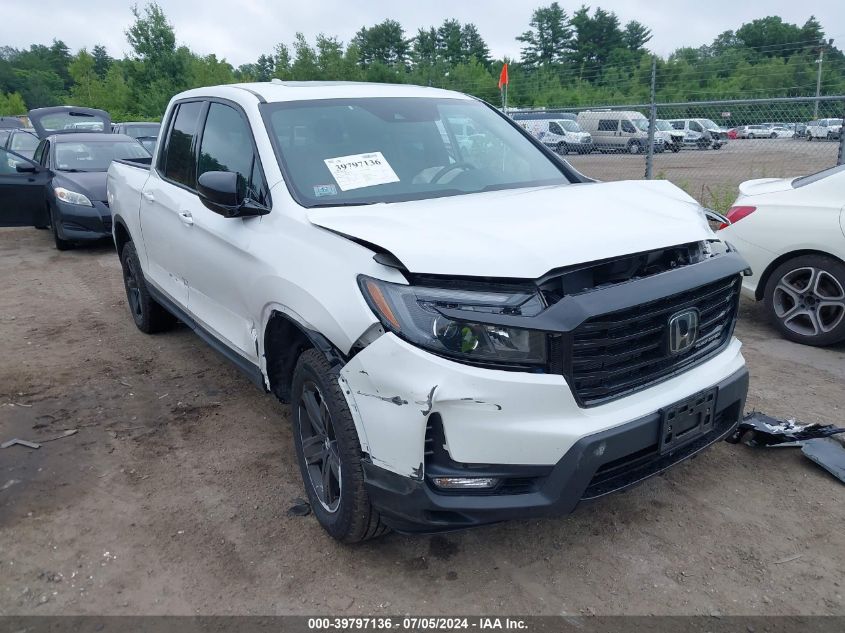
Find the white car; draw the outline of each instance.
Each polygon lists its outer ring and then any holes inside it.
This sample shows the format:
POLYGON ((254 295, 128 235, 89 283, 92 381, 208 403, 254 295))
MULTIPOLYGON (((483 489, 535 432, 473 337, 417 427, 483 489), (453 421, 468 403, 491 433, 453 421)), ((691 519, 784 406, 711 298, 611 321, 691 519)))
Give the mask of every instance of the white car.
POLYGON ((733 224, 723 227, 719 234, 736 247, 750 263, 753 274, 744 278, 743 291, 751 298, 764 301, 768 315, 787 339, 811 345, 830 345, 845 340, 845 166, 838 166, 813 175, 799 178, 750 180, 740 185, 740 195, 726 216, 733 224))
POLYGON ((822 119, 813 121, 807 124, 807 128, 806 132, 808 142, 817 139, 826 139, 831 140, 840 138, 843 122, 843 118, 832 118, 830 119, 822 119))
POLYGON ((291 405, 292 438, 305 488, 317 520, 334 537, 351 543, 381 534, 388 526, 409 532, 452 529, 507 519, 568 513, 583 501, 626 488, 694 454, 732 433, 743 414, 748 375, 734 330, 745 260, 710 230, 703 208, 667 180, 593 183, 503 114, 479 100, 455 92, 411 86, 325 82, 271 82, 198 88, 171 99, 151 166, 124 160, 110 165, 108 195, 131 315, 140 330, 150 333, 169 327, 177 317, 265 389, 291 405), (472 126, 471 148, 459 139, 472 126))

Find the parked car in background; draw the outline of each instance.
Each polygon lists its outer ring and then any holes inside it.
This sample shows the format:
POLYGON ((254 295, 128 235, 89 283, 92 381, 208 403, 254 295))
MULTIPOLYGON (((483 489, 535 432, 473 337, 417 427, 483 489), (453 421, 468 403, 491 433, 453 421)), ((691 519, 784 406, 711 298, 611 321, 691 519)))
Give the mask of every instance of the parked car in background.
POLYGON ((794 131, 788 127, 782 126, 774 126, 770 128, 770 138, 794 138, 794 131))
POLYGON ((54 175, 46 187, 46 203, 39 224, 52 226, 55 245, 58 250, 67 250, 77 243, 94 241, 109 237, 111 233, 111 218, 106 193, 107 170, 113 160, 130 159, 149 159, 150 154, 137 140, 125 135, 94 133, 66 133, 50 135, 41 140, 35 155, 35 161, 54 175))
POLYGON ((811 345, 829 345, 845 340, 845 205, 845 164, 810 176, 796 178, 751 180, 740 185, 740 195, 726 215, 732 224, 723 226, 719 234, 737 247, 750 264, 753 274, 743 278, 743 291, 752 298, 764 302, 769 317, 787 339, 811 345))
POLYGON ((796 123, 793 130, 794 132, 794 138, 803 138, 807 136, 807 127, 808 127, 806 123, 796 123))
MULTIPOLYGON (((638 154, 644 152, 648 146, 649 136, 649 121, 642 113, 634 111, 589 110, 581 112, 577 115, 577 121, 580 127, 592 137, 594 146, 598 149, 606 151, 624 151, 634 154, 638 154)), ((665 150, 665 139, 658 135, 654 136, 654 152, 661 152, 665 150)))
POLYGON ((32 158, 39 141, 38 137, 33 129, 26 128, 10 129, 4 140, 0 145, 4 148, 26 158, 32 158))
POLYGON ((152 152, 159 134, 161 124, 157 122, 120 122, 112 125, 112 133, 124 134, 137 139, 148 151, 152 152))
POLYGON ((726 134, 729 140, 734 140, 740 137, 738 137, 739 128, 734 127, 727 130, 726 134))
POLYGON ((46 201, 46 186, 51 176, 50 172, 30 160, 0 147, 0 226, 9 227, 43 225, 43 212, 46 201))
POLYGON ((665 147, 676 153, 683 147, 684 135, 682 131, 676 130, 667 120, 661 119, 655 119, 655 136, 663 139, 665 147))
POLYGON ((673 128, 684 133, 684 145, 694 147, 698 149, 719 149, 728 142, 728 137, 727 132, 722 130, 711 119, 696 118, 698 119, 674 119, 669 121, 673 128))
POLYGON ((737 137, 741 139, 770 138, 771 132, 768 127, 760 124, 755 124, 753 125, 747 125, 737 128, 737 137))
POLYGON ((821 119, 808 123, 806 132, 808 141, 823 139, 834 140, 839 138, 841 133, 843 123, 843 119, 839 118, 831 118, 827 119, 821 119))
POLYGON ((569 119, 522 119, 517 122, 542 143, 559 154, 564 155, 570 152, 582 154, 589 153, 593 150, 593 141, 591 135, 580 127, 576 120, 569 119))
POLYGON ((748 263, 708 227, 706 212, 686 193, 665 180, 592 183, 500 111, 464 94, 419 86, 310 82, 270 82, 193 89, 171 99, 152 168, 129 160, 112 162, 107 180, 115 243, 121 262, 130 314, 139 329, 150 334, 182 320, 265 389, 291 404, 292 441, 313 515, 333 538, 354 543, 382 534, 387 527, 424 532, 461 528, 509 519, 570 513, 580 502, 626 488, 691 456, 732 433, 743 414, 748 376, 734 331, 742 272, 748 263), (452 121, 471 121, 478 140, 468 150, 455 143, 452 121))

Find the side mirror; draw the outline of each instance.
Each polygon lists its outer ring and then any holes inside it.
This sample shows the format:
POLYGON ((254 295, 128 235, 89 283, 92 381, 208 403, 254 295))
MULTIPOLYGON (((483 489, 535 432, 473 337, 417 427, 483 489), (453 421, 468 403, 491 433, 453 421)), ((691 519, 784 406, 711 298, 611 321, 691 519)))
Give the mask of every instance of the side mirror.
POLYGON ((199 176, 197 183, 197 188, 201 202, 212 211, 228 218, 253 216, 267 214, 269 210, 253 202, 245 197, 239 186, 238 173, 226 171, 208 171, 199 176))
POLYGON ((33 174, 38 172, 39 170, 38 166, 32 163, 17 162, 15 166, 16 171, 19 173, 28 173, 33 174))

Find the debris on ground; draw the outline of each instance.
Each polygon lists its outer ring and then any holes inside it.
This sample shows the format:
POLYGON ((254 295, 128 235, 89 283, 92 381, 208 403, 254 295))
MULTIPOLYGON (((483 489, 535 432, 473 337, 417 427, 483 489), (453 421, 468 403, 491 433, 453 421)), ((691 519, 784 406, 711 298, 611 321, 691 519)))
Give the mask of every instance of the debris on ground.
POLYGON ((736 431, 727 441, 731 443, 743 443, 752 447, 801 447, 803 454, 817 465, 831 473, 843 483, 845 483, 845 446, 831 437, 845 432, 845 428, 815 423, 803 425, 798 423, 793 419, 782 421, 758 412, 752 412, 743 419, 738 426, 736 431))
POLYGON ((35 442, 18 438, 14 438, 0 445, 0 448, 4 449, 16 445, 21 445, 33 449, 38 449, 43 443, 65 438, 74 435, 78 432, 78 429, 67 429, 60 435, 35 442))
POLYGON ((752 412, 742 420, 733 436, 727 440, 731 443, 737 443, 741 442, 749 446, 772 446, 776 445, 793 446, 800 446, 802 442, 813 439, 824 438, 840 433, 845 433, 845 428, 815 423, 803 425, 793 419, 785 420, 779 420, 758 412, 752 412))
POLYGON ((5 449, 15 445, 19 445, 27 447, 33 449, 40 449, 40 444, 17 438, 12 439, 7 441, 2 444, 0 444, 0 448, 5 449))
POLYGON ((311 507, 309 503, 305 500, 300 498, 296 498, 293 505, 287 510, 287 516, 308 516, 311 512, 311 507))
POLYGON ((821 439, 813 439, 805 441, 802 446, 802 453, 809 459, 821 467, 829 472, 843 483, 845 483, 845 447, 837 441, 827 438, 821 439))

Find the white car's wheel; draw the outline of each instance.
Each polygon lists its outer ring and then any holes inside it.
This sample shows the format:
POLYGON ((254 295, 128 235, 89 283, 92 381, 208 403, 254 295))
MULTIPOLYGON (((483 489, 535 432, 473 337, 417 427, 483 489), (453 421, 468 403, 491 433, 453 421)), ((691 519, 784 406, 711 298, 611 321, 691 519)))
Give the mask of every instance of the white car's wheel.
POLYGON ((820 255, 803 255, 787 261, 776 268, 769 277, 765 291, 765 304, 770 317, 775 325, 787 339, 800 343, 819 346, 830 345, 845 340, 845 264, 831 257, 820 255))

